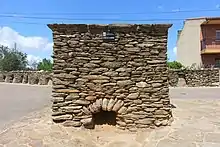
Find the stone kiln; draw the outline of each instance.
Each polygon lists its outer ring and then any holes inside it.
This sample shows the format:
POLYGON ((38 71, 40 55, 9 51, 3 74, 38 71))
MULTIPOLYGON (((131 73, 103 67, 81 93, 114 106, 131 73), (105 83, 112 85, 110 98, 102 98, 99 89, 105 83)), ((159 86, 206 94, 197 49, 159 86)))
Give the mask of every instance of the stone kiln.
POLYGON ((151 25, 147 24, 139 25, 97 25, 75 24, 48 24, 49 28, 53 30, 53 38, 54 42, 53 53, 54 64, 53 69, 53 103, 52 108, 53 112, 52 117, 55 122, 64 123, 62 125, 78 127, 83 126, 87 128, 94 128, 96 124, 104 124, 106 123, 114 125, 122 129, 127 129, 134 131, 138 128, 145 128, 171 124, 172 115, 168 93, 168 72, 166 64, 167 58, 166 54, 167 50, 167 42, 168 28, 172 25, 166 24, 159 24, 151 25))

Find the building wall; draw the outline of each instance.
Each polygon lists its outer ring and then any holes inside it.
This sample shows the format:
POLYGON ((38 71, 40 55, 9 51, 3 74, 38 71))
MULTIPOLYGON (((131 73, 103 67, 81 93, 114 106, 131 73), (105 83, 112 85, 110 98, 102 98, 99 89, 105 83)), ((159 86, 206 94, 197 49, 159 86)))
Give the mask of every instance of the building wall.
POLYGON ((202 34, 202 39, 205 38, 217 39, 216 38, 216 30, 220 30, 220 25, 214 24, 205 24, 207 25, 203 25, 201 26, 202 34))
POLYGON ((201 54, 201 44, 200 40, 201 36, 201 29, 200 25, 206 20, 204 19, 195 19, 193 20, 186 20, 184 26, 177 42, 177 61, 181 62, 182 64, 186 66, 190 66, 195 63, 195 64, 199 65, 202 63, 201 54))
POLYGON ((218 54, 203 54, 202 57, 202 61, 204 66, 206 67, 210 67, 215 65, 216 64, 215 60, 218 59, 220 59, 220 53, 218 54))
POLYGON ((216 49, 220 50, 220 41, 217 41, 216 38, 216 30, 220 30, 220 25, 214 24, 206 24, 208 25, 203 25, 201 26, 202 34, 201 32, 202 36, 201 40, 205 39, 206 46, 204 46, 208 49, 216 49))
POLYGON ((52 117, 55 122, 63 123, 63 125, 68 126, 94 128, 94 114, 98 114, 101 110, 108 111, 113 111, 117 113, 116 126, 122 129, 127 129, 134 131, 138 128, 146 128, 164 125, 168 125, 172 119, 170 104, 168 84, 168 72, 166 63, 167 59, 166 53, 167 51, 167 38, 169 25, 78 25, 55 25, 48 25, 53 31, 53 35, 54 45, 53 49, 54 53, 53 80, 53 104, 52 108, 53 112, 52 117), (117 38, 112 41, 103 41, 102 32, 108 28, 112 29, 117 38))

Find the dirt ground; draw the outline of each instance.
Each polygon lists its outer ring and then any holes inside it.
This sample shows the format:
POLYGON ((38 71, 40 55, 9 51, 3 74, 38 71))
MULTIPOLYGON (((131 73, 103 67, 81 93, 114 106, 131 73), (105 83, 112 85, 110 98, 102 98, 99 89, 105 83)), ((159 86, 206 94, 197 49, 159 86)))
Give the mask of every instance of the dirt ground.
POLYGON ((48 106, 42 110, 32 113, 7 127, 0 134, 0 147, 220 147, 220 100, 214 99, 175 99, 171 102, 177 107, 173 109, 174 121, 171 126, 155 129, 141 130, 135 133, 119 130, 112 126, 102 125, 104 126, 97 126, 95 130, 88 130, 71 128, 67 128, 57 124, 52 123, 50 119, 51 110, 48 106))

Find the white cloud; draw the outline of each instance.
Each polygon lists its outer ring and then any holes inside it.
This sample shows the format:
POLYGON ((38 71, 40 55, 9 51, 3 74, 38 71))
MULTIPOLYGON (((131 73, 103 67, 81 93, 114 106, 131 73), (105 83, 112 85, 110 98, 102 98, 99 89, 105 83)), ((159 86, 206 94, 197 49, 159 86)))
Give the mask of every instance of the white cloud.
POLYGON ((28 62, 39 62, 43 59, 38 56, 31 55, 27 55, 27 58, 28 62))
POLYGON ((173 52, 176 56, 177 52, 177 47, 174 47, 173 50, 173 52))
POLYGON ((41 60, 43 59, 38 56, 31 55, 27 55, 28 66, 26 67, 32 68, 36 68, 37 64, 41 61, 43 61, 41 60))
POLYGON ((15 42, 17 46, 20 50, 24 51, 36 50, 34 51, 39 51, 52 50, 53 43, 51 42, 46 38, 41 37, 37 36, 23 36, 11 28, 9 27, 0 27, 0 44, 6 46, 10 47, 14 47, 15 42))

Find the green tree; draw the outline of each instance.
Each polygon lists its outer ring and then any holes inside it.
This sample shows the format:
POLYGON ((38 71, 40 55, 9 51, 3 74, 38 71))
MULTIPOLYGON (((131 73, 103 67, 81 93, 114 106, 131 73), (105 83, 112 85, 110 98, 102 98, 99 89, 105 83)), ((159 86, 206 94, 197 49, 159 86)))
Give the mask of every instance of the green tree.
POLYGON ((184 67, 181 63, 176 61, 171 61, 173 62, 167 62, 168 68, 175 69, 180 69, 184 67))
POLYGON ((3 46, 1 46, 0 49, 0 70, 3 71, 10 71, 21 70, 25 70, 27 65, 27 54, 24 53, 19 51, 15 48, 11 49, 7 47, 3 46))
POLYGON ((38 70, 51 71, 52 71, 53 64, 52 63, 50 59, 48 59, 44 58, 41 62, 40 61, 37 67, 38 70))

